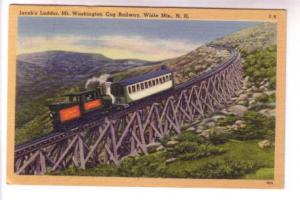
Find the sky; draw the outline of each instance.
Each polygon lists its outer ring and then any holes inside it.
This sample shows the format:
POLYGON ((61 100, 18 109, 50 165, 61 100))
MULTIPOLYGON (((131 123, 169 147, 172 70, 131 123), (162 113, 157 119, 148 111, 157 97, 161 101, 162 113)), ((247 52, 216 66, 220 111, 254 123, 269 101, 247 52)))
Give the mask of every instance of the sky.
POLYGON ((53 50, 75 51, 77 52, 98 53, 114 59, 139 59, 153 61, 176 57, 187 53, 205 43, 221 37, 244 28, 257 25, 259 23, 253 22, 222 21, 178 20, 152 20, 130 19, 99 19, 77 18, 29 17, 19 17, 18 24, 18 35, 17 54, 29 53, 53 50))

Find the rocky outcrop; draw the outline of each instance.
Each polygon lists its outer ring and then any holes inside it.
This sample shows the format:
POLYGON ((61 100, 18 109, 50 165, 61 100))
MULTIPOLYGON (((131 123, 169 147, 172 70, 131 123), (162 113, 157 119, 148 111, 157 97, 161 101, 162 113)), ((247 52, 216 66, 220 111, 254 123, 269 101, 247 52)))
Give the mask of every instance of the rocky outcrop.
POLYGON ((246 106, 240 105, 232 105, 234 106, 230 106, 228 109, 229 113, 231 113, 235 115, 242 116, 248 111, 248 108, 246 106))
MULTIPOLYGON (((268 102, 268 99, 275 95, 275 91, 269 89, 269 83, 267 79, 265 79, 261 82, 257 84, 250 81, 248 75, 243 80, 243 85, 240 91, 236 91, 236 96, 232 97, 229 103, 225 108, 218 112, 213 113, 201 120, 197 120, 189 126, 188 125, 186 130, 191 131, 197 133, 201 137, 208 139, 210 134, 221 133, 226 133, 237 130, 246 128, 247 126, 246 122, 242 120, 237 120, 230 125, 224 126, 219 126, 219 121, 225 118, 230 115, 234 115, 242 118, 247 111, 253 110, 267 117, 275 117, 276 111, 274 102, 268 102)), ((262 146, 269 146, 265 140, 262 146)))
POLYGON ((259 142, 258 141, 258 145, 261 149, 265 149, 271 147, 272 144, 271 143, 269 140, 263 140, 259 142))

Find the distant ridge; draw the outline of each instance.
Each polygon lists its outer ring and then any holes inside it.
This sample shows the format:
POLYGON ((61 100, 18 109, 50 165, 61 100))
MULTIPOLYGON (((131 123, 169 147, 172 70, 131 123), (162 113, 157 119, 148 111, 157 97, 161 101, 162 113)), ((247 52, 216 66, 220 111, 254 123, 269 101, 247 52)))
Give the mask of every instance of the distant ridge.
POLYGON ((134 67, 151 63, 152 62, 134 59, 123 59, 115 60, 107 57, 101 54, 72 52, 68 51, 46 51, 44 52, 30 53, 18 55, 17 58, 17 101, 19 105, 26 99, 32 99, 47 93, 51 93, 59 89, 77 85, 92 76, 98 75, 102 73, 108 73, 118 71, 122 71, 134 67))

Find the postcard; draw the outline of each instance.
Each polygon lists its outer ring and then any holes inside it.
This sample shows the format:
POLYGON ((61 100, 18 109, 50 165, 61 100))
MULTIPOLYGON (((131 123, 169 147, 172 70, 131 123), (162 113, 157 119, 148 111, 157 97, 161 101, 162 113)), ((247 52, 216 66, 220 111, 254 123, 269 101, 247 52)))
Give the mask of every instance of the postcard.
POLYGON ((8 150, 7 179, 10 184, 129 186, 174 187, 275 188, 282 188, 284 180, 284 109, 285 74, 286 12, 281 10, 219 9, 164 7, 131 7, 44 5, 11 5, 10 9, 8 122, 8 150))

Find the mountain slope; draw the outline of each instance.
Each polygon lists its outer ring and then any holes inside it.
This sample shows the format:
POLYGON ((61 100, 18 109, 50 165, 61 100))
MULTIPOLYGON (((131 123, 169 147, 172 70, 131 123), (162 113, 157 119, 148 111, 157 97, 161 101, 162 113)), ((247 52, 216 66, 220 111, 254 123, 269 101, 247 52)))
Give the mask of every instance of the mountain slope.
POLYGON ((249 53, 253 52, 258 49, 263 50, 271 46, 276 44, 277 37, 276 32, 276 27, 277 29, 276 23, 272 23, 268 22, 269 23, 262 23, 257 26, 244 29, 224 37, 216 40, 211 43, 213 44, 224 45, 232 47, 237 48, 241 51, 242 55, 244 53, 250 54, 249 53))
POLYGON ((22 104, 22 102, 26 101, 26 98, 31 99, 38 96, 42 96, 46 93, 51 93, 58 90, 58 89, 65 88, 76 85, 92 76, 102 73, 110 73, 114 71, 121 71, 135 66, 147 64, 147 61, 136 60, 132 59, 124 60, 114 60, 106 57, 100 54, 94 54, 60 51, 49 51, 37 53, 25 54, 17 56, 17 100, 18 104, 22 104))
POLYGON ((184 82, 195 77, 203 72, 208 71, 217 66, 224 61, 230 57, 229 52, 225 50, 222 50, 207 46, 208 45, 203 45, 191 51, 184 55, 178 57, 165 60, 147 67, 143 66, 126 70, 115 75, 117 80, 121 79, 125 77, 130 77, 142 74, 159 69, 161 66, 165 65, 174 72, 174 76, 175 84, 179 84, 184 82))

